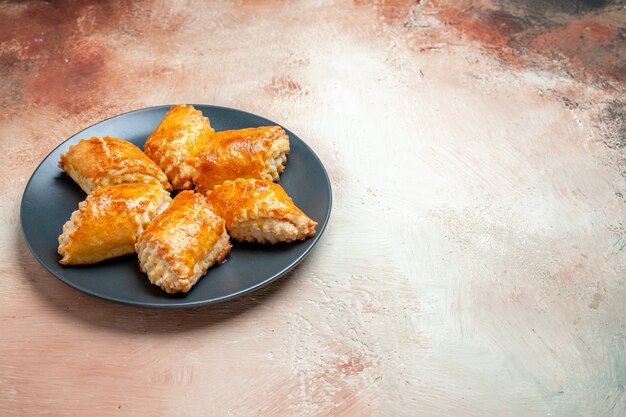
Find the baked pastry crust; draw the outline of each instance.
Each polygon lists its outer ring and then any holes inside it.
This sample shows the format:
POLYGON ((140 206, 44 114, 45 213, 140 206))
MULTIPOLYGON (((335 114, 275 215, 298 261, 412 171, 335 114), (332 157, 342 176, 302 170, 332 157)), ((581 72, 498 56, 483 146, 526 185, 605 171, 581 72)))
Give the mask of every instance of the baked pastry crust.
POLYGON ((211 205, 215 213, 225 219, 227 229, 232 238, 242 241, 265 243, 287 242, 305 239, 314 235, 317 223, 311 219, 297 207, 281 186, 265 179, 238 179, 234 181, 227 181, 213 189, 207 196, 207 200, 211 205))
POLYGON ((183 191, 176 196, 167 210, 158 216, 139 238, 136 244, 140 269, 148 275, 150 282, 161 287, 165 291, 169 293, 188 292, 213 264, 222 262, 230 251, 232 246, 225 228, 225 221, 212 212, 203 195, 188 191, 183 191))
POLYGON ((85 192, 89 194, 98 187, 104 185, 112 185, 124 183, 140 183, 159 184, 168 191, 172 189, 165 174, 154 161, 153 161, 136 146, 128 141, 107 136, 102 138, 93 137, 87 140, 81 140, 75 145, 70 146, 69 151, 61 154, 59 165, 70 177, 74 179, 85 192))
POLYGON ((280 126, 264 126, 255 128, 217 132, 210 137, 204 151, 199 155, 193 179, 197 190, 204 193, 227 180, 234 180, 238 178, 247 178, 266 179, 275 181, 279 180, 279 174, 283 172, 289 150, 289 137, 280 126))
POLYGON ((185 190, 194 188, 192 180, 194 171, 195 160, 200 151, 205 148, 208 137, 214 133, 208 118, 203 116, 200 111, 189 105, 174 105, 169 110, 154 132, 150 135, 144 145, 144 150, 147 155, 158 164, 160 168, 164 171, 173 187, 178 190, 185 190))
POLYGON ((169 194, 160 184, 149 184, 135 183, 99 187, 88 196, 85 201, 81 202, 78 209, 72 213, 70 220, 64 224, 62 233, 58 239, 59 243, 58 252, 63 258, 58 262, 64 265, 91 264, 115 257, 133 253, 136 239, 148 225, 154 217, 166 208, 171 201, 169 194))

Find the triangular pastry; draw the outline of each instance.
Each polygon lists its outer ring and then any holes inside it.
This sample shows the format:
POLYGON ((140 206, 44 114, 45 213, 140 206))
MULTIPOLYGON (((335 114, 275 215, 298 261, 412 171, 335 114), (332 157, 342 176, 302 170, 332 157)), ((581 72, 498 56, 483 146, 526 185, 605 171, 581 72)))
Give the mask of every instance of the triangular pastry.
POLYGON ((207 200, 212 206, 214 212, 225 219, 227 229, 232 238, 241 241, 266 243, 288 242, 305 239, 314 235, 317 223, 311 219, 297 207, 281 186, 268 180, 248 179, 238 179, 234 181, 227 181, 215 187, 207 196, 207 200))
POLYGON ((58 239, 59 243, 58 252, 63 258, 58 262, 65 265, 86 264, 92 264, 111 258, 133 253, 136 239, 150 223, 153 218, 167 207, 171 201, 169 194, 160 184, 146 184, 137 183, 99 187, 83 201, 79 204, 78 209, 72 213, 70 220, 64 224, 62 233, 58 239))
POLYGON ((211 135, 205 148, 198 156, 193 179, 197 190, 204 193, 227 180, 234 180, 238 178, 248 178, 265 179, 277 181, 284 168, 290 148, 288 136, 280 126, 265 126, 261 127, 217 132, 211 135))
POLYGON ((168 191, 172 189, 165 174, 157 164, 132 143, 125 140, 106 136, 102 138, 93 137, 87 140, 81 140, 75 145, 70 146, 68 152, 62 153, 59 163, 59 167, 65 170, 68 175, 73 178, 84 191, 89 194, 98 187, 104 185, 112 185, 124 183, 140 183, 159 184, 168 191))

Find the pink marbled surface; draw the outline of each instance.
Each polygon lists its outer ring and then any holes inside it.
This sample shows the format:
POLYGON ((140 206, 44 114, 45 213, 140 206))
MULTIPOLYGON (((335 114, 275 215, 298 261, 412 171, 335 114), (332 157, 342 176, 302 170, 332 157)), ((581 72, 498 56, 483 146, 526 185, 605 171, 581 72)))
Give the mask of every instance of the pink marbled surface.
POLYGON ((64 415, 387 416, 626 416, 626 258, 626 208, 625 9, 619 0, 594 9, 582 1, 430 1, 158 2, 5 2, 0 5, 0 197, 2 262, 0 268, 0 416, 64 415), (19 229, 19 203, 24 186, 39 161, 68 136, 101 119, 144 106, 187 102, 215 104, 244 109, 280 122, 306 140, 326 164, 334 187, 334 211, 328 228, 311 256, 286 278, 251 295, 207 308, 175 311, 144 310, 101 301, 68 288, 45 271, 28 251, 19 229))

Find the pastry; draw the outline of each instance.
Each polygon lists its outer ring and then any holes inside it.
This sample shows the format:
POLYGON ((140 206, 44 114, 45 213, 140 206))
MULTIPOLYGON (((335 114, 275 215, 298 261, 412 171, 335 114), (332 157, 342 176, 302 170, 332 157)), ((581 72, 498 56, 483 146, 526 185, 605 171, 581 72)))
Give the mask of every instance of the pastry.
POLYGON ((133 253, 136 239, 148 225, 154 217, 166 208, 171 201, 169 194, 160 184, 149 184, 135 183, 99 187, 88 196, 85 201, 81 202, 78 209, 72 213, 70 220, 64 224, 62 233, 58 239, 59 244, 58 251, 62 258, 59 262, 64 265, 91 264, 111 258, 133 253))
POLYGON ((225 219, 228 232, 235 240, 265 243, 287 242, 305 239, 314 235, 317 223, 311 219, 297 207, 281 186, 265 179, 238 179, 234 181, 227 181, 215 187, 207 196, 207 200, 212 206, 214 212, 225 219))
POLYGON ((156 163, 147 156, 135 145, 127 141, 109 136, 101 138, 93 137, 87 140, 81 140, 75 145, 70 146, 69 151, 61 154, 59 165, 70 177, 74 179, 85 192, 89 194, 98 187, 104 185, 113 185, 123 183, 140 183, 159 184, 167 190, 172 190, 166 176, 156 163))
POLYGON ((145 153, 160 166, 175 189, 180 190, 193 188, 192 178, 194 170, 195 160, 200 150, 205 149, 207 138, 215 132, 211 127, 208 119, 192 106, 182 105, 174 105, 169 110, 154 132, 148 138, 144 146, 145 153))
POLYGON ((286 161, 289 150, 289 137, 280 126, 265 126, 263 127, 224 131, 213 134, 209 139, 206 148, 199 154, 193 180, 197 190, 203 193, 227 180, 234 180, 238 178, 248 178, 265 179, 277 181, 286 161))
POLYGON ((167 210, 160 214, 142 234, 136 244, 140 269, 147 274, 151 283, 159 286, 168 293, 187 292, 206 272, 211 265, 223 262, 231 247, 224 220, 212 212, 203 195, 188 191, 183 191, 176 196, 167 210))

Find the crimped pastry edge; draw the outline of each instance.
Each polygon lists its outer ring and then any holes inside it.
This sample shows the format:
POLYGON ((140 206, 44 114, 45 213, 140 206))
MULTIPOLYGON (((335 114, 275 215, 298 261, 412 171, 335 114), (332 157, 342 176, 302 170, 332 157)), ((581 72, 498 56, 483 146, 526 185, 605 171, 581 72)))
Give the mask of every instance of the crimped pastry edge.
MULTIPOLYGON (((58 262, 63 265, 87 264, 100 262, 104 260, 133 253, 134 251, 134 246, 129 247, 122 250, 115 251, 109 256, 95 261, 83 262, 75 262, 72 258, 72 254, 68 252, 67 247, 72 241, 74 232, 79 229, 81 220, 81 213, 87 209, 89 196, 88 195, 87 199, 79 203, 78 209, 71 214, 70 218, 63 226, 62 233, 58 238, 59 245, 57 251, 63 258, 58 262)), ((148 205, 144 211, 135 215, 138 227, 134 234, 136 238, 140 235, 151 222, 153 218, 160 214, 168 207, 172 200, 168 192, 162 189, 161 199, 152 201, 148 205)))
POLYGON ((160 255, 161 248, 157 239, 143 239, 140 237, 135 246, 138 256, 139 267, 142 272, 146 273, 151 283, 158 286, 166 292, 170 294, 182 292, 188 292, 208 270, 212 265, 224 263, 225 259, 232 247, 229 236, 225 227, 223 232, 213 246, 210 251, 207 251, 200 261, 196 263, 192 272, 186 276, 178 276, 174 270, 174 266, 160 255))

